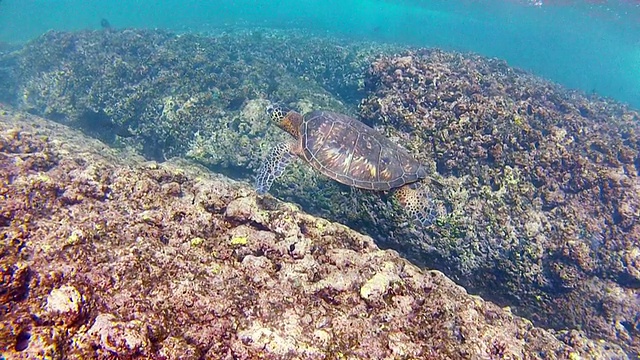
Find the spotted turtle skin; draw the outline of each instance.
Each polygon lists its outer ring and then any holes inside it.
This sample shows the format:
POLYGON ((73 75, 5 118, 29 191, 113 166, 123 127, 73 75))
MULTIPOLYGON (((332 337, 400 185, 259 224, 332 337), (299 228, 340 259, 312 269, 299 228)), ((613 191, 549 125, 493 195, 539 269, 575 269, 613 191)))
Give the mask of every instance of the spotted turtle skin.
POLYGON ((321 173, 341 183, 359 188, 378 191, 385 191, 397 188, 407 184, 413 183, 428 176, 426 169, 406 150, 377 131, 356 119, 339 113, 327 111, 314 111, 304 115, 299 128, 300 156, 321 173))

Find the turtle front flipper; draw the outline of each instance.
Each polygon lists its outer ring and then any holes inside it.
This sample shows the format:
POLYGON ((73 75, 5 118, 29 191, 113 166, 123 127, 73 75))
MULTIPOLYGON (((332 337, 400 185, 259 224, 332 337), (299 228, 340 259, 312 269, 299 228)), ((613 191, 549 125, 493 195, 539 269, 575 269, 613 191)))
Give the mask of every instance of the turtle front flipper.
POLYGON ((415 221, 422 226, 430 226, 436 220, 437 216, 436 206, 426 186, 420 186, 415 183, 401 187, 393 194, 403 207, 408 217, 415 221))
POLYGON ((275 180, 283 174, 286 168, 291 162, 295 156, 292 150, 292 143, 278 143, 271 151, 259 169, 256 177, 255 186, 256 190, 259 195, 263 195, 267 193, 275 180))

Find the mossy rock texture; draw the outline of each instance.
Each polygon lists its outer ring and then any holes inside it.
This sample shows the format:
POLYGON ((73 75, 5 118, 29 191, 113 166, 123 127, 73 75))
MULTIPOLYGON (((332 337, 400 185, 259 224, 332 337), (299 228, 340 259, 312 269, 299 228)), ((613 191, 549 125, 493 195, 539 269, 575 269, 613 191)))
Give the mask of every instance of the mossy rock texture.
POLYGON ((3 97, 26 111, 79 127, 109 143, 122 143, 138 148, 146 157, 160 160, 189 153, 205 164, 222 169, 232 169, 246 174, 255 167, 259 139, 271 136, 266 133, 266 123, 244 115, 241 111, 251 100, 266 99, 289 102, 306 99, 314 105, 347 110, 340 100, 329 94, 341 94, 343 102, 361 96, 364 80, 350 74, 363 74, 378 47, 356 47, 329 40, 308 40, 302 36, 287 36, 277 33, 263 33, 259 31, 207 37, 192 35, 176 35, 159 31, 126 30, 70 33, 50 32, 26 45, 13 59, 18 63, 12 75, 16 77, 16 86, 10 91, 4 91, 3 97), (201 154, 208 143, 227 149, 226 153, 201 154))
POLYGON ((159 164, 113 149, 64 126, 5 108, 0 111, 0 212, 0 303, 4 314, 0 320, 0 357, 7 359, 255 359, 370 359, 393 358, 463 359, 488 358, 533 359, 627 359, 618 346, 590 340, 578 331, 553 332, 534 327, 530 322, 466 292, 438 271, 424 271, 406 261, 393 251, 379 249, 370 238, 342 225, 303 213, 292 204, 258 198, 251 188, 178 159, 159 164))
MULTIPOLYGON (((322 177, 300 162, 295 163, 270 191, 275 198, 298 203, 307 211, 371 235, 381 247, 395 249, 416 265, 438 269, 471 291, 505 306, 545 327, 584 329, 588 335, 622 345, 630 354, 640 353, 640 305, 638 301, 640 282, 640 206, 638 113, 613 101, 570 91, 493 59, 436 50, 399 51, 395 48, 272 32, 231 33, 212 37, 176 35, 155 31, 125 30, 71 33, 51 32, 5 57, 11 71, 4 71, 15 83, 0 96, 22 109, 75 127, 114 146, 132 149, 160 163, 175 156, 185 157, 238 180, 250 182, 270 146, 288 136, 268 122, 262 111, 270 101, 281 102, 303 112, 322 107, 356 116, 409 149, 431 169, 433 180, 425 182, 442 214, 433 226, 422 230, 409 225, 395 202, 386 194, 354 190, 322 177)), ((275 201, 269 195, 263 201, 275 201)))
POLYGON ((638 300, 640 281, 640 157, 640 117, 637 112, 615 102, 570 91, 510 67, 498 60, 434 50, 419 50, 381 58, 372 64, 367 82, 370 94, 361 104, 361 116, 375 121, 396 136, 408 138, 419 155, 434 161, 437 174, 446 185, 438 195, 450 210, 446 219, 427 236, 418 236, 408 243, 402 237, 396 240, 396 249, 422 247, 426 253, 417 253, 417 260, 445 271, 472 291, 510 306, 539 324, 554 327, 581 327, 593 336, 605 338, 622 343, 635 354, 640 350, 640 304, 638 300))

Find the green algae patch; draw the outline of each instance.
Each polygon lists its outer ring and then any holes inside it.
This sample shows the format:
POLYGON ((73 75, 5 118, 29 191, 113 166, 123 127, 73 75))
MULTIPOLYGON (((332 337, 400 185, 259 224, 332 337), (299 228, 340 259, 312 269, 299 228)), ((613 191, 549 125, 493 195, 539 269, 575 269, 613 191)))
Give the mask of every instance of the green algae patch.
POLYGON ((576 353, 572 352, 569 355, 569 359, 572 360, 581 360, 582 358, 581 356, 576 353))
POLYGON ((235 236, 237 237, 233 237, 230 241, 230 244, 236 246, 242 246, 247 245, 248 241, 248 238, 245 236, 235 236))
POLYGON ((205 240, 203 238, 199 237, 195 237, 190 240, 190 244, 192 247, 196 247, 202 244, 205 240))
POLYGON ((222 270, 222 266, 219 264, 212 264, 211 267, 210 272, 215 275, 219 275, 220 274, 222 270))
POLYGON ((73 230, 69 236, 66 241, 66 245, 70 246, 77 245, 83 242, 85 238, 84 232, 81 230, 76 230, 73 230))
POLYGON ((328 223, 327 221, 321 219, 315 222, 316 229, 317 229, 322 232, 323 232, 326 230, 328 223))

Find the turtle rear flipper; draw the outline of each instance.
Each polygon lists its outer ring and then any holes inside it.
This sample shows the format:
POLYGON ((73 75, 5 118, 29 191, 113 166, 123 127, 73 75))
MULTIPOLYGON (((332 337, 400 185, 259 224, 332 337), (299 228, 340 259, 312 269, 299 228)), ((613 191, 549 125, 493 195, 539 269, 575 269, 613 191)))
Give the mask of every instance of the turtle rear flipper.
POLYGON ((415 183, 413 184, 405 185, 397 190, 394 195, 398 201, 403 207, 408 217, 415 221, 420 225, 425 226, 430 226, 437 219, 437 211, 436 206, 426 186, 419 186, 415 183))
POLYGON ((259 169, 256 177, 255 186, 256 190, 259 195, 263 195, 267 193, 275 180, 283 174, 286 168, 291 162, 295 156, 292 150, 292 143, 278 143, 273 148, 259 169))

